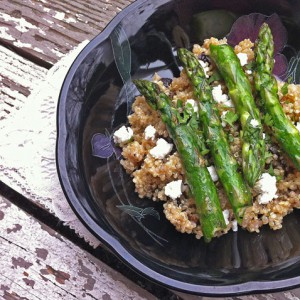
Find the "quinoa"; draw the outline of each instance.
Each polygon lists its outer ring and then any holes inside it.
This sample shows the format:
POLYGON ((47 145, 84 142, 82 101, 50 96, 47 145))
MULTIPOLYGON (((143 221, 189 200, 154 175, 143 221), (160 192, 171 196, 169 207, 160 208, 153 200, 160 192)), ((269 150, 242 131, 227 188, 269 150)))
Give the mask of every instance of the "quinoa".
MULTIPOLYGON (((199 240, 203 235, 194 199, 191 197, 180 158, 175 147, 169 155, 162 159, 155 158, 148 152, 156 145, 156 141, 160 138, 172 143, 165 126, 158 113, 149 107, 143 96, 137 96, 133 104, 133 113, 127 118, 134 134, 133 140, 128 143, 121 145, 123 158, 121 162, 127 173, 131 175, 134 183, 136 192, 140 198, 147 197, 157 201, 163 201, 164 212, 166 217, 180 233, 192 234, 199 240), (169 183, 180 178, 183 182, 182 196, 175 200, 165 196, 164 187, 169 183), (146 139, 144 135, 145 127, 152 125, 156 131, 154 139, 146 139)), ((277 197, 266 204, 259 204, 255 187, 252 191, 253 205, 246 209, 241 227, 251 232, 258 232, 263 225, 267 225, 274 230, 282 228, 283 217, 292 212, 294 208, 300 208, 300 172, 296 171, 289 160, 269 137, 266 141, 267 150, 270 154, 267 160, 264 172, 269 172, 271 167, 273 173, 277 178, 277 197)), ((179 99, 184 103, 189 99, 193 99, 193 89, 184 69, 178 78, 174 78, 167 88, 163 83, 159 75, 155 74, 153 81, 157 83, 163 91, 171 97, 172 101, 176 103, 179 99)), ((284 83, 278 80, 278 93, 284 112, 296 124, 300 120, 300 85, 289 84, 287 93, 283 96, 281 89, 284 83)), ((231 152, 241 167, 242 161, 240 131, 240 125, 229 126, 225 123, 224 130, 228 133, 231 152)), ((211 61, 204 57, 209 55, 209 44, 227 44, 226 39, 219 40, 211 38, 204 41, 203 45, 194 45, 193 52, 198 58, 206 59, 209 68, 208 75, 214 74, 215 66, 211 61)), ((229 214, 227 228, 214 234, 218 236, 226 233, 233 228, 234 216, 226 195, 221 184, 218 180, 216 184, 222 209, 228 209, 229 214)), ((254 43, 247 39, 235 46, 234 50, 236 54, 246 52, 249 62, 253 61, 254 57, 253 49, 254 43)), ((212 85, 221 85, 223 93, 227 93, 227 89, 223 81, 216 81, 212 85)), ((220 117, 223 111, 235 109, 219 105, 220 117)), ((249 80, 253 85, 253 75, 246 71, 249 80)), ((209 156, 205 163, 210 166, 209 156)), ((268 130, 264 129, 268 137, 268 130)))
POLYGON ((288 86, 288 93, 284 95, 282 94, 281 89, 284 84, 284 83, 279 81, 278 84, 278 93, 285 113, 291 120, 295 122, 299 122, 300 114, 300 85, 290 84, 288 86))

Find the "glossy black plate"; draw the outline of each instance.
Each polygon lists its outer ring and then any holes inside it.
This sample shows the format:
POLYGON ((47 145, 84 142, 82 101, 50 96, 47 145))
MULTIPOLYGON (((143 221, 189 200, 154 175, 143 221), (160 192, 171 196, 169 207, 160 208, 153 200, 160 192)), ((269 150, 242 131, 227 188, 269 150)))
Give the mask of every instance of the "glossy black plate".
POLYGON ((132 102, 137 92, 131 80, 135 78, 151 78, 155 72, 164 77, 178 76, 179 72, 175 51, 177 46, 188 46, 210 35, 225 34, 223 23, 216 19, 210 32, 200 32, 195 29, 195 14, 206 11, 224 9, 236 18, 253 12, 269 15, 275 12, 279 15, 288 32, 288 43, 296 54, 300 48, 300 1, 259 0, 207 1, 196 0, 174 1, 154 1, 136 1, 115 17, 105 30, 88 44, 75 60, 66 77, 60 95, 57 122, 58 129, 57 152, 57 165, 61 183, 66 196, 77 215, 97 237, 113 250, 118 257, 139 273, 162 285, 185 292, 210 295, 232 295, 256 292, 273 291, 300 285, 300 215, 296 212, 285 218, 283 229, 275 231, 265 228, 258 234, 240 230, 236 233, 232 232, 207 244, 188 235, 178 233, 166 220, 162 212, 162 203, 155 203, 146 199, 139 199, 135 193, 133 183, 120 166, 118 152, 111 143, 113 131, 126 122, 126 118, 130 111, 132 102), (106 151, 102 158, 93 156, 91 140, 94 134, 103 134, 103 141, 106 151))

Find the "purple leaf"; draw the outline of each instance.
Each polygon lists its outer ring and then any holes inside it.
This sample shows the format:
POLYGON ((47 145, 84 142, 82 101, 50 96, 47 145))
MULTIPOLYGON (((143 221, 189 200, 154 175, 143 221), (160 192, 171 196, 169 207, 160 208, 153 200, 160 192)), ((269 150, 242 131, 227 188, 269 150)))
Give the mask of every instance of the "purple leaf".
POLYGON ((236 45, 243 40, 249 38, 253 43, 258 35, 258 31, 261 25, 267 17, 261 14, 254 13, 252 14, 243 16, 237 19, 233 25, 230 32, 227 37, 228 45, 229 43, 232 47, 236 45))
POLYGON ((271 30, 273 36, 274 44, 274 53, 276 54, 282 50, 286 44, 287 42, 287 31, 283 24, 282 23, 280 18, 277 14, 273 13, 269 18, 267 18, 266 22, 269 26, 271 30))
POLYGON ((257 39, 258 33, 261 26, 264 22, 268 23, 271 29, 273 35, 274 41, 274 46, 275 54, 282 50, 287 40, 287 33, 286 29, 283 25, 280 18, 277 14, 272 14, 271 16, 267 16, 259 13, 253 13, 248 15, 242 16, 235 21, 230 32, 227 37, 228 44, 232 46, 236 45, 240 42, 245 39, 250 39, 253 43, 257 39))
POLYGON ((275 61, 273 72, 274 74, 275 75, 281 79, 281 80, 285 81, 286 79, 287 72, 288 62, 286 58, 283 54, 279 53, 274 57, 275 61))
POLYGON ((240 42, 245 39, 249 39, 253 42, 255 42, 258 36, 259 30, 262 24, 265 22, 269 25, 273 35, 274 45, 274 53, 275 63, 273 73, 281 79, 285 79, 288 64, 287 60, 284 55, 279 53, 284 47, 287 41, 287 33, 286 29, 282 23, 280 17, 275 13, 270 16, 268 16, 258 13, 253 13, 248 15, 242 16, 235 21, 230 32, 227 37, 228 44, 232 46, 236 45, 240 42))
POLYGON ((91 141, 92 147, 92 154, 95 156, 102 158, 109 158, 114 152, 114 150, 112 142, 110 137, 105 135, 106 134, 98 133, 96 134, 94 134, 91 141))

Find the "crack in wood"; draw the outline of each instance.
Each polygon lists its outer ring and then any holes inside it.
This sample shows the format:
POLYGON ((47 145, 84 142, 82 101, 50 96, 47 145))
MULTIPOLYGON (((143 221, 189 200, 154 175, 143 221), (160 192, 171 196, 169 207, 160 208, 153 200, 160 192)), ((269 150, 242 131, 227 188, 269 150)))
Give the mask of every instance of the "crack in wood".
POLYGON ((75 299, 78 299, 77 296, 72 293, 68 290, 64 288, 60 285, 59 285, 55 282, 54 281, 50 281, 52 284, 66 293, 71 296, 75 299))
MULTIPOLYGON (((26 289, 21 285, 10 278, 6 276, 4 276, 6 275, 2 273, 1 272, 0 277, 2 277, 11 282, 15 285, 16 285, 21 289, 25 291, 27 292, 25 293, 27 293, 39 300, 43 300, 43 299, 38 297, 32 293, 31 294, 30 290, 26 289)), ((33 298, 30 298, 30 300, 33 300, 33 298)), ((23 299, 25 298, 21 298, 19 299, 23 299)))
POLYGON ((13 45, 13 44, 1 38, 0 39, 0 46, 2 46, 8 49, 24 58, 29 60, 39 66, 44 68, 49 69, 54 65, 30 53, 23 49, 13 45))
POLYGON ((85 293, 85 295, 86 295, 92 298, 93 299, 98 300, 100 299, 95 298, 92 294, 88 293, 85 293))
MULTIPOLYGON (((45 269, 42 269, 39 271, 36 270, 36 265, 26 261, 21 257, 16 258, 12 257, 12 263, 14 267, 28 269, 28 273, 26 270, 22 274, 26 277, 20 279, 28 286, 32 288, 35 284, 34 280, 28 277, 35 278, 40 277, 46 282, 52 285, 61 291, 61 292, 57 291, 56 293, 62 295, 62 292, 69 294, 74 298, 76 296, 61 285, 65 284, 65 280, 69 280, 70 276, 68 273, 55 269, 49 265, 44 265, 45 269), (54 276, 45 277, 48 275, 52 275, 54 276)), ((25 249, 25 252, 32 254, 33 257, 35 257, 34 252, 25 249)), ((15 280, 10 279, 6 276, 7 279, 17 284, 21 287, 15 280)), ((24 248, 17 245, 20 248, 24 251, 24 248)))
POLYGON ((17 244, 10 240, 9 240, 6 238, 2 236, 0 236, 0 239, 2 239, 10 244, 15 246, 27 252, 29 251, 25 248, 17 244))
MULTIPOLYGON (((47 211, 12 189, 1 181, 0 182, 0 195, 2 195, 12 203, 36 219, 43 224, 44 224, 51 228, 56 232, 65 237, 82 249, 86 251, 116 271, 121 273, 127 278, 141 287, 151 293, 159 299, 173 299, 180 300, 181 298, 176 295, 171 291, 166 288, 157 285, 142 277, 123 264, 115 255, 111 253, 109 249, 105 247, 99 247, 95 249, 86 243, 82 238, 78 237, 74 231, 67 227, 56 217, 47 211)), ((27 250, 21 247, 22 249, 27 250)))

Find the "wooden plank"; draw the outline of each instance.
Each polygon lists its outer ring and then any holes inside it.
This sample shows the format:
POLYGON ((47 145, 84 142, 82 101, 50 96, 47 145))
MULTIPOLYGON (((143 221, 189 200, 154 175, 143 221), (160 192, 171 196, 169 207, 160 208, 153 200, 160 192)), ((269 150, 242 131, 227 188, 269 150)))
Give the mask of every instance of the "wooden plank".
POLYGON ((0 116, 0 120, 4 119, 11 113, 19 109, 25 102, 27 97, 34 89, 38 83, 38 80, 44 78, 47 70, 23 58, 11 51, 1 46, 0 47, 0 116))
POLYGON ((38 222, 5 199, 0 196, 0 264, 1 268, 0 277, 0 298, 5 299, 28 299, 32 300, 55 299, 124 299, 155 299, 152 295, 106 265, 88 254, 46 226, 38 222))
POLYGON ((53 64, 66 53, 81 42, 87 39, 89 40, 102 31, 103 29, 112 18, 125 7, 130 4, 134 0, 116 0, 112 1, 108 0, 50 0, 2 0, 0 3, 0 42, 20 52, 21 50, 24 56, 53 64))

